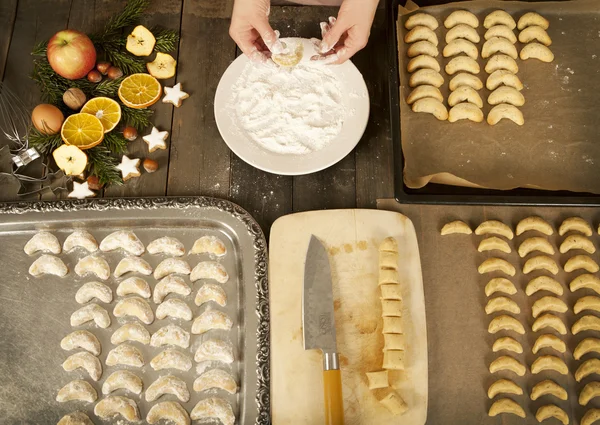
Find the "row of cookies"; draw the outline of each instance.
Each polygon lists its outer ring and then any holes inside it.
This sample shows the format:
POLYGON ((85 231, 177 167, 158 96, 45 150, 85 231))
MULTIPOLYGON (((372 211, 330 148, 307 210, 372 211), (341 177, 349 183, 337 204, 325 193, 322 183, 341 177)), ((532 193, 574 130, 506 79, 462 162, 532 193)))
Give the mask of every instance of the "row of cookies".
POLYGON ((537 59, 543 62, 552 62, 554 59, 554 55, 548 47, 553 43, 546 30, 549 28, 549 20, 534 12, 529 12, 522 16, 518 23, 519 35, 519 41, 525 45, 520 52, 520 59, 527 60, 532 58, 537 59))

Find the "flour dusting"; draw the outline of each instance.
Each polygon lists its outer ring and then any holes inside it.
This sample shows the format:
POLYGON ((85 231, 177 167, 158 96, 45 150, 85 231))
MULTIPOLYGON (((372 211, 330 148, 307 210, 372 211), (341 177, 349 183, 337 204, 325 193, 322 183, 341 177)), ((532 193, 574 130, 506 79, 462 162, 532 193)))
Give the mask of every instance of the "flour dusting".
POLYGON ((328 66, 318 65, 307 62, 302 62, 293 68, 283 68, 269 64, 248 63, 233 88, 233 93, 230 105, 235 111, 235 117, 240 127, 250 138, 264 149, 281 154, 302 155, 322 149, 340 133, 346 115, 340 81, 328 66))

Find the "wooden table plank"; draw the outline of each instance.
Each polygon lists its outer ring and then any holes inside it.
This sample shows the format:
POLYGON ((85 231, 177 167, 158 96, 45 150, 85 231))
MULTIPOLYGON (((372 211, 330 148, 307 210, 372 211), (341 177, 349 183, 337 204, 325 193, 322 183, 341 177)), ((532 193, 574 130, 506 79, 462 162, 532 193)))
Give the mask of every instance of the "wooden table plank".
POLYGON ((18 0, 3 0, 0 4, 0 82, 3 78, 4 72, 10 44, 17 13, 18 0))

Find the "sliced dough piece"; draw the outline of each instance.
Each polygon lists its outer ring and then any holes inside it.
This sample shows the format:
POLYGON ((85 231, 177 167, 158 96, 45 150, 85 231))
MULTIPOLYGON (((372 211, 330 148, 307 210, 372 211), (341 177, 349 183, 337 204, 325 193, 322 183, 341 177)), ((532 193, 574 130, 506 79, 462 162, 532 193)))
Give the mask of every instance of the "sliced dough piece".
POLYGON ((438 88, 444 84, 444 80, 440 73, 432 69, 421 69, 411 74, 409 81, 409 87, 415 87, 421 85, 431 85, 438 88))
POLYGON ((223 307, 227 304, 227 298, 224 289, 220 286, 216 284, 209 283, 205 283, 198 291, 195 297, 195 304, 198 306, 211 301, 223 307))
POLYGON ((588 376, 593 374, 600 375, 600 359, 593 358, 588 360, 587 360, 580 365, 577 370, 575 374, 575 378, 578 383, 588 376))
POLYGON ((104 329, 110 326, 111 321, 108 312, 102 307, 95 303, 91 303, 77 310, 71 315, 70 320, 70 324, 74 327, 82 325, 88 322, 93 321, 99 327, 104 329))
POLYGON ((384 334, 384 346, 383 351, 395 350, 406 350, 405 336, 401 334, 384 334))
POLYGON ((386 284, 380 285, 381 295, 381 299, 388 300, 402 300, 402 296, 401 289, 400 285, 396 284, 386 284))
POLYGON ((554 296, 545 296, 535 301, 532 307, 532 314, 534 318, 538 317, 542 313, 549 311, 557 312, 561 313, 565 313, 568 309, 567 305, 560 299, 554 296))
POLYGON ((592 409, 587 410, 580 422, 580 425, 591 425, 593 424, 600 419, 600 409, 594 408, 590 408, 592 409))
POLYGON ((486 285, 485 292, 488 297, 497 292, 506 293, 504 294, 512 295, 516 294, 517 290, 512 282, 505 278, 492 278, 486 285))
POLYGON ((537 354, 541 349, 546 348, 551 348, 561 353, 565 353, 566 349, 566 344, 561 339, 556 336, 552 334, 543 334, 537 338, 532 349, 533 354, 537 354))
POLYGON ((480 68, 478 62, 467 56, 457 56, 450 60, 445 67, 445 70, 448 75, 453 75, 459 72, 467 72, 473 74, 479 74, 480 68))
POLYGON ((552 404, 548 404, 550 405, 545 405, 540 407, 537 411, 535 416, 539 423, 547 419, 555 418, 561 422, 565 425, 569 425, 569 418, 567 414, 564 410, 557 406, 552 404))
POLYGON ((508 119, 512 121, 516 124, 522 126, 524 123, 524 118, 522 112, 518 108, 513 105, 507 104, 500 104, 493 107, 490 111, 488 115, 487 122, 491 125, 495 125, 503 119, 508 119))
POLYGON ((188 263, 184 260, 177 258, 167 258, 160 263, 156 268, 154 272, 154 277, 157 281, 168 275, 173 274, 182 274, 186 275, 190 274, 191 268, 188 263))
POLYGON ((401 317, 383 317, 383 334, 404 334, 403 323, 401 317))
POLYGON ((418 41, 418 42, 411 44, 408 49, 407 52, 408 57, 412 58, 421 55, 427 55, 432 57, 436 57, 439 55, 439 51, 437 47, 432 43, 428 41, 418 41))
POLYGON ((586 237, 582 235, 576 234, 571 235, 567 236, 560 246, 559 251, 562 253, 566 253, 572 250, 581 250, 585 251, 590 254, 596 253, 596 249, 592 241, 586 237))
POLYGON ((494 90, 503 85, 506 86, 511 87, 519 91, 523 90, 523 85, 518 76, 507 70, 495 70, 488 78, 486 84, 486 88, 489 90, 494 90))
POLYGON ((558 333, 565 336, 567 332, 566 327, 562 320, 553 314, 547 313, 537 318, 534 322, 531 329, 535 332, 548 327, 555 329, 558 333))
POLYGON ((415 101, 412 106, 412 111, 415 112, 428 113, 432 115, 439 120, 444 121, 448 119, 448 112, 444 104, 438 100, 433 98, 428 97, 415 101))
POLYGON ((142 255, 145 251, 145 247, 134 232, 122 230, 123 231, 117 231, 110 234, 103 239, 100 244, 100 250, 104 252, 111 252, 117 250, 122 250, 136 256, 142 255))
POLYGON ((479 94, 472 88, 468 86, 461 86, 456 88, 449 96, 448 100, 448 104, 452 107, 462 102, 466 101, 477 106, 479 108, 483 108, 483 102, 479 94))
POLYGON ((555 382, 551 380, 545 380, 538 383, 532 388, 530 398, 534 401, 545 395, 551 395, 563 401, 568 399, 567 391, 555 382))
POLYGON ((432 69, 440 73, 441 68, 437 60, 431 56, 425 55, 420 55, 415 57, 410 60, 407 66, 407 71, 410 73, 414 72, 419 69, 432 69))
POLYGON ((425 26, 417 26, 412 29, 405 35, 404 40, 406 44, 412 43, 423 40, 428 41, 434 45, 438 47, 438 39, 434 31, 429 28, 425 26))
POLYGON ((409 409, 406 403, 396 391, 390 388, 388 388, 381 391, 386 395, 382 398, 378 397, 378 401, 385 407, 387 408, 390 413, 394 416, 402 415, 409 409))
POLYGON ((590 289, 594 291, 600 295, 600 278, 594 275, 590 274, 582 274, 577 277, 571 281, 569 285, 571 292, 574 292, 580 289, 590 289))
POLYGON ((162 327, 154 333, 151 338, 150 345, 154 347, 160 347, 167 345, 178 346, 182 348, 188 348, 190 343, 190 333, 176 325, 171 324, 162 327))
POLYGON ((179 377, 172 375, 166 375, 158 378, 148 387, 145 393, 145 397, 146 401, 151 402, 156 400, 166 394, 170 394, 175 396, 182 402, 188 402, 190 398, 190 394, 186 383, 179 377))
POLYGON ((383 362, 382 366, 384 369, 397 370, 404 370, 405 368, 404 362, 405 350, 388 350, 384 351, 383 362))
POLYGON ((491 257, 482 262, 478 269, 479 274, 491 273, 496 271, 500 271, 510 276, 514 276, 516 272, 514 266, 513 266, 505 260, 500 258, 491 257))
POLYGON ((175 425, 190 425, 191 421, 187 412, 179 403, 172 401, 166 401, 155 404, 151 407, 146 417, 147 422, 152 425, 161 421, 175 425))
POLYGON ((113 311, 114 317, 135 317, 145 324, 148 325, 154 321, 154 314, 148 302, 141 298, 136 296, 122 299, 117 303, 113 311))
POLYGON ((512 87, 506 86, 500 86, 491 93, 488 98, 488 102, 490 105, 507 104, 511 104, 515 106, 521 106, 525 104, 525 99, 523 95, 516 89, 512 87))
POLYGON ((203 313, 194 319, 191 330, 192 334, 202 334, 214 329, 229 330, 233 327, 233 322, 226 313, 217 310, 205 310, 203 313))
POLYGON ((400 278, 399 274, 397 270, 387 269, 380 269, 379 272, 378 285, 387 284, 400 284, 400 278))
POLYGON ((495 373, 501 371, 507 370, 512 372, 520 376, 524 376, 526 369, 524 365, 514 358, 509 356, 504 355, 499 357, 492 361, 489 367, 490 373, 495 373))
POLYGON ((417 26, 425 26, 433 30, 438 29, 438 24, 437 19, 430 15, 425 13, 418 13, 409 17, 405 23, 405 28, 409 30, 417 26))
POLYGON ((488 300, 485 310, 486 314, 492 314, 501 311, 505 311, 510 312, 516 314, 520 314, 520 309, 516 302, 508 298, 503 296, 499 296, 488 300))
POLYGON ((500 315, 491 320, 488 329, 488 333, 494 334, 500 331, 504 330, 513 331, 521 335, 525 334, 525 330, 522 324, 518 320, 511 316, 505 315, 500 315))
POLYGON ((555 251, 552 245, 546 238, 540 237, 530 237, 522 242, 518 250, 519 255, 522 259, 532 252, 537 251, 550 255, 554 255, 555 251))
POLYGON ((517 43, 517 38, 512 29, 505 25, 499 24, 500 25, 495 25, 489 28, 484 35, 484 39, 487 40, 494 37, 500 37, 505 38, 513 44, 517 43))
POLYGON ((444 48, 442 53, 444 57, 450 57, 459 55, 463 53, 472 59, 477 60, 479 56, 479 53, 476 45, 468 40, 462 39, 456 39, 447 44, 444 48))
POLYGON ((544 255, 537 255, 539 256, 532 257, 526 261, 523 267, 523 273, 528 274, 536 270, 546 270, 555 275, 559 272, 559 268, 555 261, 551 257, 544 255))
POLYGON ((455 27, 456 25, 463 24, 476 28, 479 26, 479 21, 477 17, 472 13, 466 10, 456 10, 447 17, 444 22, 444 26, 449 29, 455 27))
POLYGON ((433 98, 441 102, 443 102, 444 99, 440 91, 437 87, 430 85, 421 85, 414 88, 407 98, 407 104, 412 104, 420 99, 427 98, 433 98))
POLYGON ((221 264, 214 261, 204 261, 199 263, 195 266, 191 272, 190 279, 193 283, 194 282, 201 279, 210 279, 215 280, 219 283, 224 284, 229 280, 229 276, 224 266, 221 264))
POLYGON ((460 234, 471 234, 473 233, 471 229, 468 224, 461 220, 457 220, 445 224, 441 230, 441 235, 460 234))
POLYGON ((56 401, 61 403, 71 401, 81 401, 89 403, 93 403, 97 398, 97 391, 87 381, 81 380, 73 380, 60 389, 56 397, 56 401))
POLYGON ((594 296, 585 296, 578 299, 575 304, 573 308, 574 314, 578 314, 583 311, 588 310, 600 312, 600 297, 594 296))
POLYGON ((145 298, 150 298, 151 294, 151 290, 150 286, 147 281, 139 277, 130 277, 121 282, 118 286, 116 291, 118 296, 125 296, 133 294, 145 298))
POLYGON ((536 41, 546 46, 550 46, 552 43, 552 41, 545 29, 539 26, 530 26, 521 31, 519 35, 519 41, 524 44, 536 41))
POLYGON ((34 261, 31 265, 29 269, 29 274, 35 277, 38 277, 44 275, 53 275, 63 277, 68 274, 69 270, 62 260, 60 258, 47 254, 43 254, 34 261))
POLYGON ((134 367, 143 367, 145 363, 141 351, 136 347, 127 343, 123 343, 111 350, 108 354, 106 361, 106 366, 111 366, 122 365, 134 367))
POLYGON ((600 331, 600 317, 595 316, 591 315, 585 315, 579 319, 574 323, 572 327, 572 332, 574 336, 580 332, 591 330, 600 331))
POLYGON ((502 69, 507 70, 517 75, 519 68, 515 60, 511 57, 505 54, 495 54, 489 58, 487 62, 485 67, 485 71, 490 74, 497 70, 502 69))
POLYGON ((471 42, 476 44, 480 42, 480 37, 476 30, 472 27, 468 25, 464 24, 458 24, 451 29, 447 31, 445 39, 446 43, 449 43, 457 39, 465 39, 471 42))
POLYGON ((122 343, 127 341, 131 341, 138 342, 145 345, 149 344, 151 339, 150 334, 143 325, 137 322, 133 322, 125 324, 118 329, 112 334, 111 339, 111 343, 114 345, 118 345, 122 343))
POLYGON ((380 251, 379 256, 379 270, 398 270, 398 261, 399 257, 397 252, 392 252, 380 251))
POLYGON ((142 392, 143 386, 143 382, 141 378, 132 372, 127 370, 117 370, 110 375, 105 381, 102 386, 102 393, 106 395, 121 389, 132 393, 138 395, 142 392))
POLYGON ((135 422, 141 420, 139 413, 138 407, 135 401, 127 397, 121 396, 107 396, 95 405, 94 412, 95 414, 102 419, 108 419, 120 416, 124 419, 130 422, 135 422))
POLYGON ((83 284, 76 293, 75 298, 76 302, 80 304, 84 304, 90 301, 94 298, 104 303, 108 303, 112 302, 113 297, 111 288, 104 284, 99 282, 94 281, 83 284))
POLYGON ((583 269, 590 273, 594 273, 599 272, 600 268, 596 262, 592 258, 587 255, 577 255, 568 259, 564 266, 564 270, 567 272, 572 272, 576 270, 583 269))
POLYGON ((451 80, 449 84, 449 89, 452 91, 461 86, 468 86, 476 90, 479 90, 483 88, 483 84, 481 80, 476 76, 472 74, 464 72, 460 72, 454 76, 451 80))
POLYGON ((483 26, 488 29, 496 25, 503 25, 513 30, 517 25, 515 21, 510 14, 503 10, 495 10, 486 16, 483 26))
POLYGON ((234 425, 235 420, 235 416, 229 403, 225 400, 220 398, 212 397, 199 401, 192 410, 190 415, 192 420, 200 420, 205 421, 209 419, 216 419, 220 421, 222 425, 234 425))
POLYGON ((89 255, 79 260, 75 267, 75 272, 78 276, 83 277, 93 274, 98 278, 102 280, 107 280, 110 276, 110 268, 108 262, 104 258, 93 255, 89 255))
POLYGON ((583 219, 579 217, 571 217, 564 220, 561 224, 559 228, 559 235, 561 236, 565 235, 568 231, 574 231, 582 234, 589 237, 592 236, 592 229, 590 225, 583 219))
POLYGON ((46 231, 42 231, 35 234, 26 244, 24 248, 25 253, 30 256, 35 254, 39 252, 55 254, 55 255, 60 254, 62 250, 59 242, 55 235, 46 231))
POLYGON ((175 257, 183 256, 185 253, 185 248, 183 244, 177 238, 165 236, 154 240, 146 247, 148 253, 154 255, 159 254, 163 254, 175 257))
POLYGON ((403 302, 399 300, 381 300, 382 308, 382 317, 401 317, 402 315, 403 302))
POLYGON ((507 242, 495 236, 490 237, 486 238, 481 241, 478 247, 478 252, 483 252, 497 250, 506 253, 511 253, 511 249, 507 242))
POLYGON ((92 234, 85 230, 74 230, 65 240, 63 244, 63 251, 68 252, 80 247, 86 250, 91 253, 98 251, 98 244, 96 240, 92 234))
POLYGON ((156 371, 166 369, 175 369, 183 371, 189 371, 192 366, 192 362, 190 358, 185 354, 175 349, 168 349, 163 351, 153 358, 150 363, 151 367, 156 371))
POLYGON ((531 42, 522 48, 519 55, 522 60, 527 60, 531 58, 540 60, 540 61, 548 63, 554 61, 554 55, 550 49, 542 44, 535 42, 531 42))
POLYGON ((76 411, 68 414, 64 416, 58 421, 57 425, 95 425, 86 414, 80 411, 76 411))
POLYGON ((81 348, 96 356, 100 355, 101 351, 101 344, 95 335, 86 330, 76 330, 64 337, 61 341, 60 345, 63 350, 68 351, 81 348))
POLYGON ((515 46, 507 39, 503 37, 492 37, 484 43, 482 49, 482 58, 488 58, 498 53, 504 54, 509 56, 514 59, 518 59, 518 54, 515 46))
POLYGON ((203 236, 195 241, 194 245, 190 251, 190 254, 204 254, 204 253, 219 257, 226 255, 227 251, 226 247, 222 240, 215 236, 203 236))
POLYGON ((154 302, 158 304, 162 302, 167 295, 173 293, 187 297, 191 292, 191 288, 187 284, 184 279, 179 276, 173 275, 169 275, 164 278, 155 286, 153 298, 154 302))
POLYGON ((592 381, 585 385, 585 386, 581 391, 579 397, 579 405, 586 406, 593 398, 600 397, 600 382, 592 381))
MULTIPOLYGON (((195 379, 193 386, 194 391, 199 392, 215 389, 220 389, 231 394, 237 393, 237 383, 231 374, 220 369, 212 369, 205 372, 195 379)), ((385 380, 387 383, 387 378, 388 370, 377 372, 367 373, 367 377, 369 380, 369 388, 385 388, 379 384, 375 387, 371 387, 371 381, 378 383, 383 381, 385 376, 385 380)))
POLYGON ((499 337, 494 343, 492 348, 494 353, 502 350, 511 351, 517 353, 523 353, 523 349, 521 344, 517 341, 511 337, 499 337))
POLYGON ((202 342, 195 354, 194 359, 197 363, 204 361, 219 361, 228 364, 232 363, 234 359, 232 347, 230 343, 221 340, 213 339, 209 339, 202 342))
POLYGON ((526 295, 530 296, 537 292, 542 290, 550 292, 560 296, 563 294, 563 288, 561 284, 555 279, 548 276, 539 276, 529 281, 526 288, 526 295))
POLYGON ((483 113, 479 107, 471 103, 466 102, 457 104, 450 109, 448 117, 448 122, 454 122, 466 119, 475 122, 482 122, 484 118, 483 113))
POLYGON ((529 12, 520 17, 517 27, 520 31, 530 26, 539 26, 544 29, 548 29, 549 25, 549 21, 537 13, 533 12, 529 12))
POLYGON ((554 233, 552 226, 548 222, 542 218, 538 216, 531 216, 521 220, 517 225, 516 232, 517 235, 520 235, 528 231, 536 231, 549 236, 554 233))
POLYGON ((488 398, 493 399, 496 395, 501 394, 506 394, 523 395, 523 390, 518 385, 511 380, 507 379, 499 379, 492 384, 488 389, 488 398))
POLYGON ((556 356, 550 355, 542 355, 534 360, 531 366, 531 373, 536 374, 546 371, 555 371, 563 375, 568 375, 568 368, 564 361, 560 358, 556 356))
POLYGON ((122 258, 118 264, 113 273, 115 277, 119 277, 127 273, 132 272, 139 273, 144 275, 148 275, 152 274, 152 268, 148 262, 141 258, 133 256, 122 258))
POLYGON ((167 317, 188 321, 192 320, 192 312, 189 306, 182 300, 174 298, 170 298, 158 305, 156 312, 156 318, 160 320, 164 319, 167 317))
POLYGON ((482 222, 476 229, 474 234, 479 235, 493 234, 502 236, 510 240, 513 240, 514 235, 510 227, 503 223, 499 221, 495 220, 489 220, 482 222))
POLYGON ((87 372, 91 379, 98 381, 102 375, 102 366, 99 359, 90 353, 85 351, 81 351, 70 356, 63 362, 62 367, 66 372, 70 372, 80 368, 87 372))

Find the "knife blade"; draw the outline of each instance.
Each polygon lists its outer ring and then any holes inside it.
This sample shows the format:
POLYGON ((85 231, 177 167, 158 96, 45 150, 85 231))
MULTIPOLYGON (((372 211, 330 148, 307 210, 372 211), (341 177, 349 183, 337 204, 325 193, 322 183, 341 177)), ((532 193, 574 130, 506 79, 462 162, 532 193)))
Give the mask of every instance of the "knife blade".
POLYGON ((341 374, 339 368, 339 359, 337 351, 331 270, 327 251, 319 240, 313 234, 310 240, 305 263, 302 308, 302 315, 304 346, 305 350, 314 349, 320 349, 323 353, 323 365, 325 416, 327 425, 343 425, 344 421, 343 412, 343 403, 341 381, 341 374))

